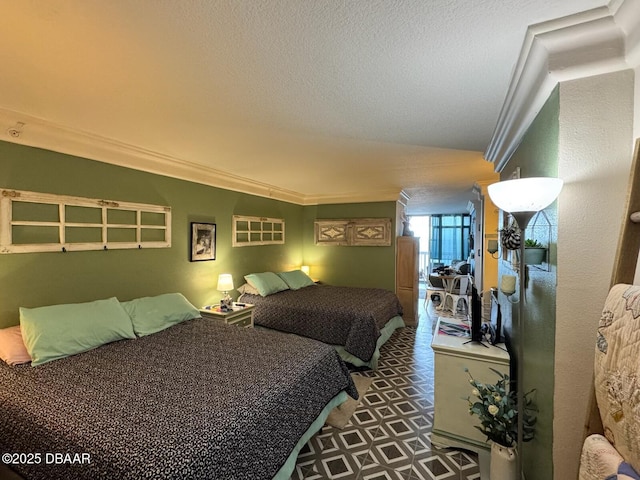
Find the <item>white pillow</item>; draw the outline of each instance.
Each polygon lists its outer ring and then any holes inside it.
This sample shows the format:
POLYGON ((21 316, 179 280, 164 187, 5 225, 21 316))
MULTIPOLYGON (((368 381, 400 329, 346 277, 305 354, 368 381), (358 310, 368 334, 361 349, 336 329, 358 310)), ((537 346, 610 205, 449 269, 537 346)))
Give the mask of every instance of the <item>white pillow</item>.
POLYGON ((259 295, 259 294, 258 290, 247 283, 246 283, 242 285, 237 289, 240 294, 245 294, 259 295))

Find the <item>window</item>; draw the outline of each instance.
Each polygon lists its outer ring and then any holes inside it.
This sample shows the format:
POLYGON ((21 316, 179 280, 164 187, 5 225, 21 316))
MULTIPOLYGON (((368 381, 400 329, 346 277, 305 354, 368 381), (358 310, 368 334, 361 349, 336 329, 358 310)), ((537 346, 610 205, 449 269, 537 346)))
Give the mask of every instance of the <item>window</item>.
POLYGON ((415 236, 419 238, 419 266, 420 278, 424 278, 424 275, 431 271, 430 264, 430 254, 429 249, 431 245, 430 239, 431 233, 431 223, 430 216, 411 216, 409 219, 411 228, 415 236))
POLYGON ((431 215, 431 242, 430 255, 431 271, 439 266, 450 265, 457 260, 466 260, 469 256, 470 252, 469 237, 470 237, 471 221, 470 215, 466 214, 459 214, 455 215, 431 215))

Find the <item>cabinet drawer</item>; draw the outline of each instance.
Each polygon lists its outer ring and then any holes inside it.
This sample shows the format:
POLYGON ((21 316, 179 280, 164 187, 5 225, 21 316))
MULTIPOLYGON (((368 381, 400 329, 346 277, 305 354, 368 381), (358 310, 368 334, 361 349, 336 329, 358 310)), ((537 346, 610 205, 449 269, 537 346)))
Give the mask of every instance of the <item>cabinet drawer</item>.
POLYGON ((252 318, 250 313, 249 315, 243 316, 239 318, 235 318, 231 319, 228 323, 239 327, 250 327, 252 323, 252 318))

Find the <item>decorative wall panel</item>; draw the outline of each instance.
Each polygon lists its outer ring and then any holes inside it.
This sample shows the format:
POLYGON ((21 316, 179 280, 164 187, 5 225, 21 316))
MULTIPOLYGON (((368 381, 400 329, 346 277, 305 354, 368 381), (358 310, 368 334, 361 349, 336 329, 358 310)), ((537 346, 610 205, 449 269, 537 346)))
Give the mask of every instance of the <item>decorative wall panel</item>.
POLYGON ((233 236, 232 237, 232 246, 236 247, 262 245, 285 244, 285 223, 284 219, 261 217, 234 215, 232 223, 233 236))
POLYGON ((26 253, 37 252, 157 248, 171 248, 171 207, 98 199, 3 189, 0 193, 0 253, 26 253))
POLYGON ((315 245, 354 246, 391 246, 391 226, 392 222, 390 218, 359 218, 355 219, 337 219, 315 220, 315 245))

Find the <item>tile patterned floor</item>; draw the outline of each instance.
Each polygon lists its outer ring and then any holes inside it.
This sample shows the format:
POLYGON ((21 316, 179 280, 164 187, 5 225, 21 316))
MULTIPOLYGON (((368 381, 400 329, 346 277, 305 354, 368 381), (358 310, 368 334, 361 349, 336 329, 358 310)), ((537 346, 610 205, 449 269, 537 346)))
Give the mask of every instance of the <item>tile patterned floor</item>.
POLYGON ((312 438, 300 453, 292 480, 317 480, 332 479, 357 480, 480 480, 480 475, 477 457, 474 453, 449 449, 440 449, 431 445, 430 437, 433 420, 433 353, 431 347, 433 313, 421 310, 420 325, 398 330, 382 348, 380 365, 378 371, 365 370, 356 373, 374 378, 373 382, 347 426, 342 430, 327 426, 312 438))

